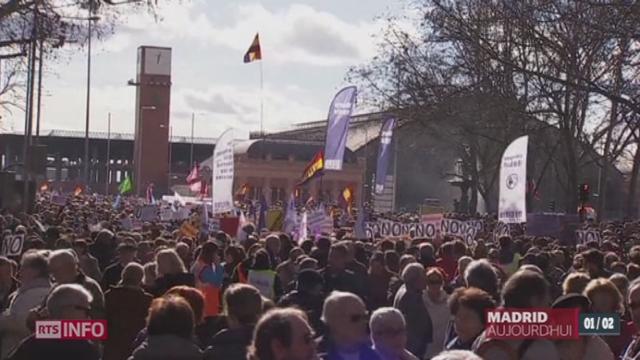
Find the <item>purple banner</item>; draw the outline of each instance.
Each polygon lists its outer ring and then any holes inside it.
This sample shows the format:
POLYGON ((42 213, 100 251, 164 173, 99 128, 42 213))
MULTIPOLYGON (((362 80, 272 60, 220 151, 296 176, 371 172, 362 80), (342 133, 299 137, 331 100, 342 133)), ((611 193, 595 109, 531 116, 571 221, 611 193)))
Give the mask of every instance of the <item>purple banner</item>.
POLYGON ((325 155, 325 164, 324 168, 327 170, 342 170, 342 167, 348 131, 349 123, 356 99, 358 89, 354 86, 349 86, 337 93, 331 104, 328 116, 324 155, 325 155))
POLYGON ((391 154, 393 133, 396 122, 396 118, 388 118, 384 123, 380 131, 380 136, 379 134, 380 141, 377 162, 375 184, 375 189, 374 187, 375 194, 380 194, 383 192, 386 180, 387 172, 391 154))

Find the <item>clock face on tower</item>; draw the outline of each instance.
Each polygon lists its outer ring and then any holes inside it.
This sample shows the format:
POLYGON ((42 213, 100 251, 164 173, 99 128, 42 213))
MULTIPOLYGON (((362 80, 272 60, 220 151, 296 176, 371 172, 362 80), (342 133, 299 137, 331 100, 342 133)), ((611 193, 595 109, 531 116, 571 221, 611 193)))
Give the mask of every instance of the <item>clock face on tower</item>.
POLYGON ((144 58, 145 58, 143 73, 151 75, 162 75, 171 76, 171 49, 157 48, 144 48, 145 54, 144 58))

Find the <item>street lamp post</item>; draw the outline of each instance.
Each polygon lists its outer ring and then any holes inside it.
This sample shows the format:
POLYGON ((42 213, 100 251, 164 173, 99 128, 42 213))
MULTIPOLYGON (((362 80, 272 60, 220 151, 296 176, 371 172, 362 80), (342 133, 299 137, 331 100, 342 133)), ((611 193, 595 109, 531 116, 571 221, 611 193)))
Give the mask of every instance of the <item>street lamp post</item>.
POLYGON ((85 135, 84 146, 84 178, 85 186, 88 187, 90 178, 89 169, 89 138, 90 116, 90 100, 91 78, 91 60, 92 38, 92 22, 100 19, 97 17, 93 16, 93 2, 89 2, 89 15, 87 19, 88 23, 88 41, 87 64, 87 78, 86 101, 85 135))
POLYGON ((191 126, 191 135, 190 154, 190 166, 192 169, 194 165, 193 161, 194 151, 194 127, 195 117, 195 113, 192 113, 191 126))

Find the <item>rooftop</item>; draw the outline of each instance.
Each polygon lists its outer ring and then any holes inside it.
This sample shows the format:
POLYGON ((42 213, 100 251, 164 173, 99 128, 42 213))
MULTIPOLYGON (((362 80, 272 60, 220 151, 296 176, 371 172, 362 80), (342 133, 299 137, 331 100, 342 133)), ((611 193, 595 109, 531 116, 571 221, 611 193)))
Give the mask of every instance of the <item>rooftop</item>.
MULTIPOLYGON (((134 141, 134 134, 130 133, 124 133, 112 132, 109 134, 106 132, 89 132, 89 139, 102 139, 106 140, 110 137, 111 140, 115 140, 134 141)), ((79 138, 85 138, 85 131, 69 130, 48 130, 41 132, 40 136, 43 137, 79 138)), ((206 144, 215 145, 217 140, 216 138, 194 137, 192 142, 195 144, 206 144)), ((191 138, 188 136, 171 136, 171 143, 191 143, 191 138)), ((6 134, 13 135, 23 136, 25 132, 19 131, 12 132, 0 132, 0 135, 6 134)))

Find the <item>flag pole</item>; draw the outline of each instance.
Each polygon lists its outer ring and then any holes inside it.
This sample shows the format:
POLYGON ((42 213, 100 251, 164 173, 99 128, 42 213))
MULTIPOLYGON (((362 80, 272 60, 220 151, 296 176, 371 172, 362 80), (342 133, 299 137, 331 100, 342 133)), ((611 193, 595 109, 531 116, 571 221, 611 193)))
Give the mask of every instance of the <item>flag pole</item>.
POLYGON ((260 99, 261 97, 260 110, 260 126, 261 138, 264 138, 264 130, 263 123, 264 117, 263 119, 264 113, 264 91, 263 70, 263 61, 262 59, 259 61, 260 65, 260 90, 261 94, 260 99))

